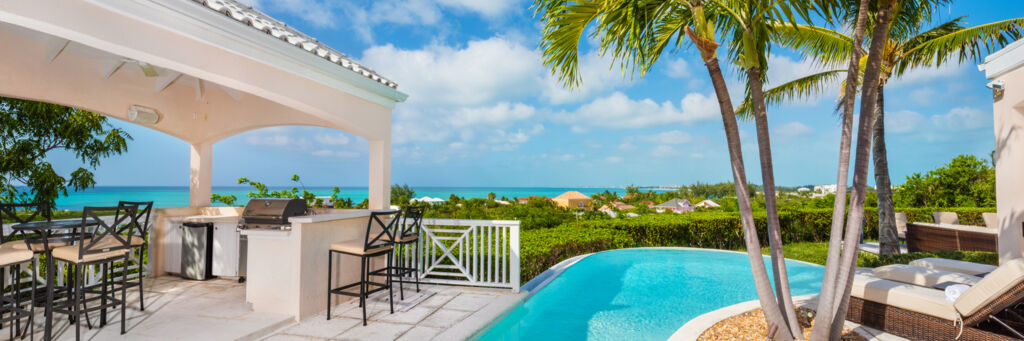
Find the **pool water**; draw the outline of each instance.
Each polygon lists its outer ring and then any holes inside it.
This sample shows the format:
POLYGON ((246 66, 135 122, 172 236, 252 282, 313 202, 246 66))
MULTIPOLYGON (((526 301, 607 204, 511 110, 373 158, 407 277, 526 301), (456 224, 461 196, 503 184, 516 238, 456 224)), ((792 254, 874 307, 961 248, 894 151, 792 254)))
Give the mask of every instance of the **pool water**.
MULTIPOLYGON (((693 318, 716 309, 757 298, 749 263, 746 253, 693 249, 626 249, 597 253, 584 258, 561 274, 481 336, 479 340, 666 340, 680 327, 693 318)), ((817 265, 787 260, 792 296, 819 293, 824 269, 817 265)))

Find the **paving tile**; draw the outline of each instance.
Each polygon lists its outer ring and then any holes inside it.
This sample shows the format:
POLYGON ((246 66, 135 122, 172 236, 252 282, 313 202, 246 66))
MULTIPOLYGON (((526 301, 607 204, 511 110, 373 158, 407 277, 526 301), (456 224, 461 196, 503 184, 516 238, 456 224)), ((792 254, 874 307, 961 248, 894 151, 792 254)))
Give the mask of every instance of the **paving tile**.
POLYGON ((407 311, 401 312, 396 311, 396 314, 382 314, 374 319, 388 322, 408 324, 416 324, 434 312, 437 308, 425 307, 416 307, 407 311))
POLYGON ((441 306, 447 303, 455 297, 454 295, 438 294, 434 294, 434 295, 428 299, 418 304, 418 307, 432 307, 436 308, 441 306))
POLYGON ((485 306, 494 300, 494 296, 487 296, 475 294, 460 294, 444 305, 444 309, 460 310, 465 311, 476 311, 485 306))
POLYGON ((361 324, 361 320, 346 318, 334 318, 327 320, 324 313, 304 320, 296 325, 283 331, 284 334, 307 336, 323 338, 330 338, 340 334, 353 327, 361 324))
POLYGON ((419 341, 430 340, 444 330, 440 328, 434 328, 422 326, 416 326, 408 331, 404 334, 397 340, 402 341, 419 341))
POLYGON ((324 338, 309 337, 307 336, 283 334, 276 334, 261 340, 268 341, 311 341, 328 340, 324 338))
POLYGON ((432 314, 420 322, 418 325, 422 326, 442 328, 446 328, 462 320, 471 314, 468 312, 462 311, 441 309, 436 311, 432 314))
POLYGON ((413 327, 409 325, 397 324, 375 321, 366 326, 358 325, 335 337, 337 340, 365 340, 369 341, 394 340, 413 327))

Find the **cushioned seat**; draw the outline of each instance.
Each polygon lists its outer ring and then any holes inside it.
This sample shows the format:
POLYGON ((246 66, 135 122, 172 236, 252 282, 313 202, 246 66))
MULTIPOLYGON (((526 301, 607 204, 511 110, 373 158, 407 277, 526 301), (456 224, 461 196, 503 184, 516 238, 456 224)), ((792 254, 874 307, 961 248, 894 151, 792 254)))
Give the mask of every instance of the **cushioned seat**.
POLYGON ((331 244, 331 249, 337 251, 346 253, 359 255, 380 253, 391 250, 394 247, 390 244, 381 245, 368 250, 364 250, 365 241, 361 239, 349 240, 331 244))
MULTIPOLYGON (((11 241, 0 244, 0 249, 5 249, 10 248, 22 250, 29 250, 28 244, 23 240, 14 240, 16 241, 11 241)), ((50 248, 60 247, 70 245, 66 240, 60 240, 58 241, 50 241, 47 243, 50 248)), ((41 251, 45 248, 42 242, 33 242, 31 248, 34 251, 41 251)))
POLYGON ((994 271, 998 267, 991 265, 974 263, 956 260, 937 258, 925 258, 916 260, 910 262, 909 265, 966 274, 973 275, 988 273, 994 271))
POLYGON ((855 274, 851 295, 862 299, 943 319, 952 321, 957 319, 957 312, 952 302, 947 301, 944 291, 879 278, 871 275, 855 274))
MULTIPOLYGON (((142 237, 138 236, 131 236, 129 242, 131 246, 139 246, 144 245, 145 241, 142 237)), ((119 242, 112 236, 107 236, 100 241, 112 244, 118 244, 119 242)), ((128 236, 123 236, 121 237, 127 239, 128 236)))
POLYGON ((128 249, 123 249, 111 250, 106 252, 102 252, 87 254, 82 258, 79 258, 79 251, 80 247, 77 245, 70 245, 53 249, 52 253, 55 258, 61 260, 74 263, 87 263, 109 259, 120 257, 123 257, 128 251, 128 249))
POLYGON ((1024 281, 1024 259, 1015 259, 1010 261, 1005 262, 968 290, 961 295, 954 303, 955 308, 963 316, 969 316, 998 299, 1006 295, 1009 290, 1024 281))
POLYGON ((876 268, 873 272, 876 277, 889 280, 926 287, 931 287, 943 282, 951 282, 969 285, 973 286, 981 281, 981 277, 954 272, 909 265, 899 264, 894 264, 876 268))
POLYGON ((32 259, 34 254, 32 251, 25 249, 3 248, 5 249, 0 249, 0 266, 5 266, 13 264, 20 263, 28 261, 32 259))

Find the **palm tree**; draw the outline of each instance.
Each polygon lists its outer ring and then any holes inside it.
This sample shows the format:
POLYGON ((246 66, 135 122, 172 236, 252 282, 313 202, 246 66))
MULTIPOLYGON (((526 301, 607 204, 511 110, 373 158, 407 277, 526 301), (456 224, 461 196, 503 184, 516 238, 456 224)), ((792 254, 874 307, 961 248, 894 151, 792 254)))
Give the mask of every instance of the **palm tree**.
MULTIPOLYGON (((650 69, 670 44, 677 48, 687 39, 696 46, 707 69, 720 106, 748 254, 760 303, 769 323, 780 327, 778 338, 791 340, 799 331, 788 290, 777 210, 769 225, 774 271, 779 299, 773 294, 760 250, 760 243, 754 223, 739 137, 737 121, 728 89, 719 64, 717 49, 720 44, 715 38, 716 31, 724 32, 731 37, 730 52, 733 61, 741 65, 748 79, 749 91, 759 98, 769 42, 771 23, 786 20, 793 21, 795 14, 806 20, 808 11, 804 2, 721 0, 656 0, 636 2, 594 0, 569 2, 562 0, 536 0, 537 12, 545 26, 541 46, 544 61, 565 85, 572 87, 581 85, 578 67, 579 42, 589 24, 596 23, 594 36, 599 40, 601 53, 610 52, 623 68, 642 75, 650 69)), ((761 105, 757 115, 759 145, 767 197, 774 199, 774 187, 765 106, 761 105)))
MULTIPOLYGON (((916 6, 897 7, 899 14, 892 25, 890 37, 882 57, 882 72, 880 81, 876 117, 873 127, 873 139, 872 150, 874 161, 879 216, 880 244, 882 254, 899 253, 884 133, 884 87, 890 79, 899 78, 909 71, 924 67, 939 67, 958 55, 957 62, 978 61, 986 54, 1020 38, 1024 18, 1011 19, 970 27, 964 27, 964 17, 958 17, 926 30, 919 29, 931 19, 931 11, 946 1, 939 1, 926 7, 916 6)), ((783 27, 776 32, 786 36, 782 40, 820 62, 827 65, 837 57, 836 45, 852 41, 850 37, 825 28, 807 26, 783 27)), ((844 70, 827 70, 792 81, 767 91, 766 96, 769 102, 778 102, 789 98, 816 94, 826 85, 834 81, 844 70)), ((740 112, 750 111, 747 107, 741 107, 740 112)))

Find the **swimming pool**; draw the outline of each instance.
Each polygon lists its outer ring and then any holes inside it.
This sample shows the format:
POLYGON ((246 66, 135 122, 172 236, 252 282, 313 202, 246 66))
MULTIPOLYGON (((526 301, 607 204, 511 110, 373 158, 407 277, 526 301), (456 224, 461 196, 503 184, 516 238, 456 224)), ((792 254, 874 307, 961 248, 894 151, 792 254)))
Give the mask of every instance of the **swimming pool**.
MULTIPOLYGON (((601 252, 586 257, 567 269, 481 336, 478 340, 665 340, 686 322, 709 311, 757 298, 746 253, 698 249, 642 248, 601 252)), ((787 260, 792 295, 819 293, 824 270, 821 266, 787 260)))

